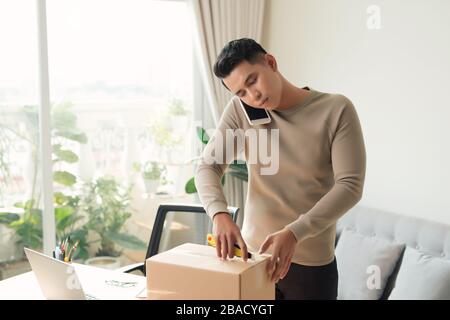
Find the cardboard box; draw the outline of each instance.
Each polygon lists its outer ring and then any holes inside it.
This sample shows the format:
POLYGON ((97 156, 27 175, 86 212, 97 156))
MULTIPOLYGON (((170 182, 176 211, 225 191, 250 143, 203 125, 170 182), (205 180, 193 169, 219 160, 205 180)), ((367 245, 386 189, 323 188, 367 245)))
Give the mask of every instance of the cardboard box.
POLYGON ((266 271, 266 267, 269 257, 256 256, 246 262, 237 257, 223 261, 217 257, 215 248, 209 246, 187 243, 149 258, 146 262, 147 286, 147 299, 200 300, 271 300, 275 299, 275 284, 271 282, 266 271))

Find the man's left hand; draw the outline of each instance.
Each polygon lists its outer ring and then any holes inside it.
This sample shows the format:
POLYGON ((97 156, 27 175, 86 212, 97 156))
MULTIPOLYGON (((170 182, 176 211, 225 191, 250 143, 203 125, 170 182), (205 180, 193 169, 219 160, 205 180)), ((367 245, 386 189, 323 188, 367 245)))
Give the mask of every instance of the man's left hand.
POLYGON ((282 230, 267 236, 259 251, 260 255, 265 252, 272 246, 272 256, 267 265, 267 270, 270 280, 277 282, 285 277, 288 272, 290 267, 291 261, 295 248, 297 241, 294 235, 290 230, 286 228, 282 230))

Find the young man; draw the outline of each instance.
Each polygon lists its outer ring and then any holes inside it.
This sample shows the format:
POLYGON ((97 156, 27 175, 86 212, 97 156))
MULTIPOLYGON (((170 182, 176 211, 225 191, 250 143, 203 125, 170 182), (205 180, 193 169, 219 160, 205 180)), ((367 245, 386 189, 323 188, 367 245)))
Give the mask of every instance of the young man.
MULTIPOLYGON (((233 258, 235 242, 241 247, 246 258, 247 250, 271 253, 272 257, 268 266, 268 275, 276 284, 276 299, 336 299, 338 279, 334 249, 337 220, 360 200, 362 196, 366 165, 365 148, 360 123, 352 102, 343 95, 320 92, 307 87, 299 88, 287 81, 279 71, 275 57, 267 53, 255 40, 245 38, 229 42, 222 50, 214 66, 214 73, 234 96, 227 105, 221 117, 219 125, 204 151, 202 160, 196 171, 195 181, 200 199, 207 213, 213 221, 213 232, 216 238, 218 258, 233 258), (277 153, 279 164, 277 172, 273 174, 262 174, 263 162, 247 163, 249 171, 248 190, 242 232, 227 213, 227 204, 221 185, 221 178, 231 159, 212 162, 206 160, 207 155, 215 154, 218 150, 226 154, 226 143, 222 143, 230 129, 265 130, 271 135, 274 129, 278 129, 277 153), (271 123, 252 126, 248 121, 238 99, 255 108, 265 108, 271 116, 271 123)), ((246 159, 251 151, 249 142, 245 139, 244 148, 246 159)))

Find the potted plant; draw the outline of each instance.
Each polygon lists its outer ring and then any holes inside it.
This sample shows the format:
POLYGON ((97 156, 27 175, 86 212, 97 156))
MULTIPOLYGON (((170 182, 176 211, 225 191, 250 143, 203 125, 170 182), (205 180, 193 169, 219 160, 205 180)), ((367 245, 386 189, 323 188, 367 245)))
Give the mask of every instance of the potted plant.
POLYGON ((165 178, 167 171, 166 166, 155 161, 147 161, 142 165, 138 163, 134 163, 133 166, 134 170, 140 173, 144 182, 147 193, 152 194, 156 193, 158 188, 161 183, 166 181, 165 178))
POLYGON ((73 243, 78 242, 77 248, 73 255, 73 260, 85 260, 89 257, 88 248, 90 244, 87 238, 88 233, 85 227, 84 229, 85 218, 80 211, 80 203, 81 199, 79 195, 67 195, 61 192, 56 192, 54 195, 55 215, 56 223, 56 231, 57 243, 61 243, 61 241, 68 238, 69 236, 73 243))
POLYGON ((154 143, 157 148, 158 153, 157 158, 169 162, 175 162, 180 151, 180 147, 182 146, 184 131, 180 131, 178 126, 176 127, 174 119, 170 117, 170 114, 165 114, 157 119, 152 120, 149 129, 152 139, 154 143))
MULTIPOLYGON (((0 212, 0 223, 6 225, 15 231, 17 238, 16 244, 21 251, 23 247, 31 248, 40 251, 42 247, 43 236, 42 229, 42 210, 35 207, 34 200, 29 200, 23 203, 16 203, 15 206, 21 213, 5 212, 0 212)), ((57 242, 58 243, 69 236, 75 241, 79 241, 78 249, 74 254, 74 259, 84 259, 88 258, 87 249, 88 244, 86 236, 87 234, 78 221, 82 221, 82 217, 79 213, 78 208, 79 197, 65 195, 58 191, 54 196, 54 206, 57 242)))
POLYGON ((126 248, 136 250, 146 250, 146 244, 138 238, 125 232, 124 227, 125 222, 131 217, 132 213, 130 205, 131 198, 130 195, 131 188, 126 188, 120 185, 114 178, 105 177, 101 177, 85 185, 84 196, 80 207, 87 217, 87 222, 84 227, 86 230, 91 231, 98 237, 95 241, 100 242, 100 246, 96 254, 96 258, 87 259, 85 263, 111 269, 121 266, 118 258, 121 253, 121 248, 126 248))
MULTIPOLYGON (((38 153, 39 143, 38 138, 39 126, 37 106, 24 106, 21 115, 26 120, 27 128, 22 131, 13 126, 2 125, 0 133, 8 132, 19 139, 23 139, 29 142, 31 149, 31 156, 30 163, 34 166, 31 174, 32 188, 29 200, 22 201, 14 204, 14 210, 5 210, 0 213, 0 223, 5 225, 14 230, 16 235, 19 257, 23 258, 23 246, 38 250, 42 249, 42 211, 38 206, 40 199, 40 191, 36 186, 38 182, 38 153)), ((54 168, 53 177, 55 188, 67 192, 74 189, 77 179, 75 175, 63 169, 63 163, 74 163, 78 161, 78 155, 69 149, 70 144, 86 144, 87 136, 77 126, 77 116, 71 109, 73 105, 69 102, 52 105, 51 113, 52 127, 52 156, 54 168)), ((87 244, 84 231, 78 222, 82 219, 78 212, 78 205, 79 197, 66 195, 61 191, 56 191, 54 195, 54 204, 57 241, 70 235, 72 239, 79 240, 78 249, 74 257, 87 258, 87 244)), ((9 177, 6 161, 2 161, 0 171, 4 176, 9 177)), ((7 139, 11 144, 15 141, 7 135, 0 134, 1 138, 7 139)))
POLYGON ((166 173, 166 166, 154 161, 149 161, 144 164, 142 172, 142 176, 146 187, 147 193, 155 193, 161 181, 164 177, 166 173))
POLYGON ((184 101, 180 99, 176 98, 172 99, 169 105, 168 111, 171 118, 172 129, 179 133, 182 133, 186 131, 188 125, 189 119, 187 116, 189 115, 189 111, 185 108, 184 103, 184 101))

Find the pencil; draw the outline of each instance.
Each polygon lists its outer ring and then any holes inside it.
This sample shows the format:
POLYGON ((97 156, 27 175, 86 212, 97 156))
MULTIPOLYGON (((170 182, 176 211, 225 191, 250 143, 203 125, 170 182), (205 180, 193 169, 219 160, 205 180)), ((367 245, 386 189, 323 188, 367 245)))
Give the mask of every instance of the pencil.
POLYGON ((71 258, 72 252, 75 252, 77 248, 77 246, 79 242, 79 239, 75 244, 70 250, 68 256, 69 261, 71 261, 71 258))

